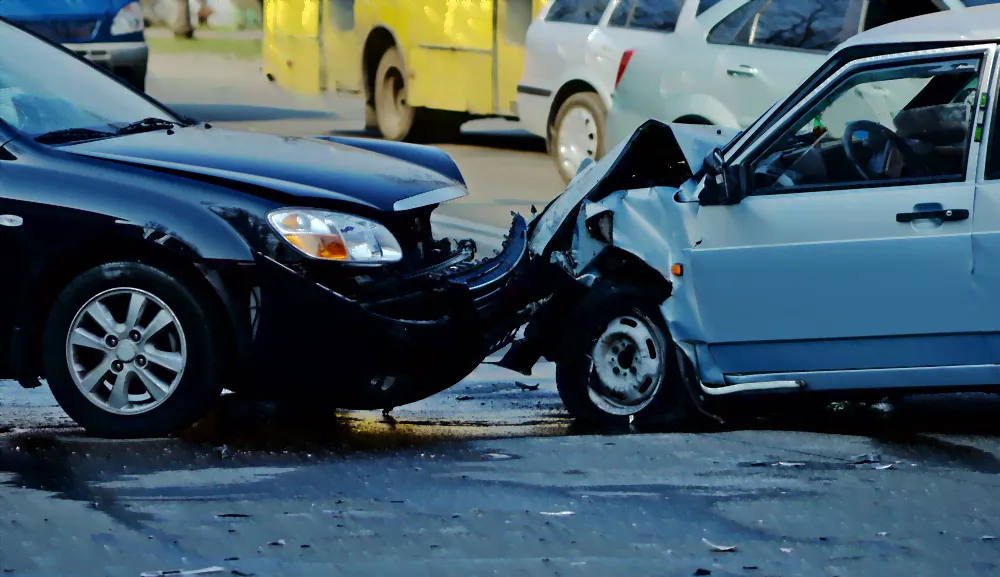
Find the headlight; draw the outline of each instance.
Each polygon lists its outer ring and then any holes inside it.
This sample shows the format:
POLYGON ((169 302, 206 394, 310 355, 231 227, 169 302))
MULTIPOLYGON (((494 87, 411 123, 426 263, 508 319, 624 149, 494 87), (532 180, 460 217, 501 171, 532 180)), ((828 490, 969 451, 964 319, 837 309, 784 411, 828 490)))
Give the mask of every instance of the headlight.
POLYGON ((402 259, 402 251, 398 242, 385 226, 353 215, 319 210, 299 209, 280 209, 267 214, 268 221, 280 236, 306 256, 314 259, 361 263, 378 263, 397 262, 402 259))
POLYGON ((115 36, 139 32, 144 29, 144 21, 141 7, 139 1, 133 1, 121 8, 115 16, 111 24, 110 33, 115 36))

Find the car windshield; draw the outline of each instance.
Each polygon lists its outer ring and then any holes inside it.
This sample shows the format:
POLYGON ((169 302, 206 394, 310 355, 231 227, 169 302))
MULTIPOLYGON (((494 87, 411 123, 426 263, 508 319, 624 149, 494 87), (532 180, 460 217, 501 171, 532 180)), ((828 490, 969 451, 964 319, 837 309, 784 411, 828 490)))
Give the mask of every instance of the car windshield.
MULTIPOLYGON (((112 136, 120 129, 137 121, 154 118, 175 122, 180 121, 168 112, 138 95, 126 87, 61 50, 5 22, 0 22, 0 43, 5 49, 0 57, 0 117, 6 124, 31 137, 69 130, 74 134, 60 141, 82 140, 87 133, 92 138, 101 136, 98 132, 112 136)), ((59 139, 48 141, 56 144, 59 139)))

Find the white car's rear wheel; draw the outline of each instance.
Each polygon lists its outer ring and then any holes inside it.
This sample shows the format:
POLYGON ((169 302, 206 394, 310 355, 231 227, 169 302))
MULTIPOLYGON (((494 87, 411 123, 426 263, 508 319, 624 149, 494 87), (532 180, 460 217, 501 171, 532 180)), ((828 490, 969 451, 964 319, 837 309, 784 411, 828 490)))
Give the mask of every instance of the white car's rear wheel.
POLYGON ((560 107, 554 119, 551 129, 551 151, 560 175, 567 184, 571 180, 585 159, 599 160, 604 155, 604 137, 606 112, 603 103, 598 95, 592 92, 581 92, 568 97, 560 107))

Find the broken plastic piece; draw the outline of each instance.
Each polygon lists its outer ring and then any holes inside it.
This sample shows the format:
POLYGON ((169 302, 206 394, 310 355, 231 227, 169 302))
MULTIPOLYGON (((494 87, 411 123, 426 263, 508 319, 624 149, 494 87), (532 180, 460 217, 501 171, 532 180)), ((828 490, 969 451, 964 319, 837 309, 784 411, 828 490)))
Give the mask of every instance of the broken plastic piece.
POLYGON ((881 462, 881 458, 880 454, 873 452, 865 454, 856 456, 852 458, 852 464, 868 464, 879 463, 881 462))
POLYGON ((208 575, 222 573, 226 571, 226 569, 217 566, 194 570, 162 570, 142 573, 140 577, 162 577, 208 575))
POLYGON ((712 551, 717 552, 735 552, 738 548, 735 546, 728 546, 718 545, 711 542, 706 538, 701 539, 712 551))

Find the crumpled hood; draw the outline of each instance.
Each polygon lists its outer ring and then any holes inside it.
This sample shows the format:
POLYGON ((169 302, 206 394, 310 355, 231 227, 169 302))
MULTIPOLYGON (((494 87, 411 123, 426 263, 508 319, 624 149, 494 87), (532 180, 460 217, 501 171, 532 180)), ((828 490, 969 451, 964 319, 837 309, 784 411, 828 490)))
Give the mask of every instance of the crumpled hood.
POLYGON ((543 254, 552 240, 581 203, 586 199, 597 200, 615 191, 654 187, 670 187, 677 188, 701 170, 706 156, 713 150, 729 142, 739 134, 738 129, 710 126, 679 124, 665 124, 655 120, 649 120, 639 127, 632 136, 607 153, 600 161, 592 163, 577 174, 564 192, 551 203, 537 218, 532 230, 529 248, 532 255, 543 254))
POLYGON ((65 146, 59 149, 74 154, 224 179, 272 189, 308 200, 319 199, 357 203, 383 211, 409 210, 468 195, 464 184, 425 166, 383 154, 328 141, 232 131, 200 125, 178 128, 171 135, 162 130, 65 146))

